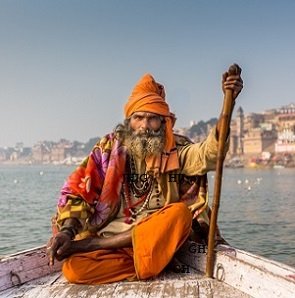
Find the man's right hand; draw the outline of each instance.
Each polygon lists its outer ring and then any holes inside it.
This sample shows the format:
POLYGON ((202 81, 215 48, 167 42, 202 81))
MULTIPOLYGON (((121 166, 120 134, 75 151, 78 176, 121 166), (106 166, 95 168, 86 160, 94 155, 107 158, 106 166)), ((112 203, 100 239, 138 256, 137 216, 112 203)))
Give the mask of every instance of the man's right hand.
POLYGON ((70 249, 72 241, 69 235, 63 232, 58 232, 55 236, 51 237, 47 244, 47 253, 49 257, 49 264, 50 266, 54 265, 54 260, 55 258, 60 261, 70 255, 70 249))

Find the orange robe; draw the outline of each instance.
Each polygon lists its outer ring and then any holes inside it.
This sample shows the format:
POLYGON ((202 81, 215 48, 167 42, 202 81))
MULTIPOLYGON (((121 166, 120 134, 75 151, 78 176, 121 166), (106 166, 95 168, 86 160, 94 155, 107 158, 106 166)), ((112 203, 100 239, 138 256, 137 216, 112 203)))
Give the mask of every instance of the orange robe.
POLYGON ((156 276, 166 267, 173 257, 175 253, 184 242, 190 234, 192 218, 192 214, 184 203, 179 202, 167 205, 143 220, 132 229, 132 239, 133 247, 120 249, 104 249, 91 252, 74 254, 65 261, 63 265, 63 272, 68 281, 73 283, 88 284, 98 284, 115 282, 125 280, 138 280, 147 279, 156 276))

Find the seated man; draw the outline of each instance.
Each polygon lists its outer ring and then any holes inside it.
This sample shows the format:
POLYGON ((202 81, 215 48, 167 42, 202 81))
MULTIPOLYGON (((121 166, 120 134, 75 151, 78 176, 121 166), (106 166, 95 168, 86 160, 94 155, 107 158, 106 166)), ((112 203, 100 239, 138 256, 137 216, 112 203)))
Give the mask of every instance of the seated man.
MULTIPOLYGON (((210 170, 214 170, 216 161, 220 120, 204 142, 195 145, 184 137, 173 134, 173 128, 176 118, 170 111, 166 101, 164 87, 155 81, 151 75, 145 74, 135 87, 125 107, 125 122, 117 126, 114 132, 101 139, 82 163, 69 177, 62 189, 57 208, 57 214, 54 220, 55 232, 48 245, 51 264, 55 257, 59 260, 65 259, 62 270, 66 278, 72 283, 91 284, 109 283, 124 280, 141 280, 156 276, 169 264, 175 253, 191 233, 193 219, 203 223, 209 223, 206 193, 206 181, 199 176, 203 176, 210 170)), ((224 73, 222 83, 222 90, 231 89, 235 99, 244 86, 239 75, 231 75, 224 73)))

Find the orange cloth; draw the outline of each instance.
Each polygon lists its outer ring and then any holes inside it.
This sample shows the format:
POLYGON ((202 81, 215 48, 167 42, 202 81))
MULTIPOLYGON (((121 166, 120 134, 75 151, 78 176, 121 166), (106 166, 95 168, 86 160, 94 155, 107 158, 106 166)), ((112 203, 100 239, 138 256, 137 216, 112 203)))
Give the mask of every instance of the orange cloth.
POLYGON ((75 254, 67 259, 64 263, 62 269, 64 275, 69 282, 79 284, 102 284, 115 282, 125 280, 132 280, 137 279, 133 259, 133 248, 125 248, 127 249, 101 250, 94 251, 92 252, 75 254))
POLYGON ((179 202, 168 205, 141 221, 132 231, 132 236, 133 248, 99 250, 92 252, 74 254, 65 261, 63 265, 63 272, 66 278, 72 283, 89 284, 96 284, 109 283, 124 280, 146 279, 157 275, 166 267, 173 257, 175 253, 188 237, 191 228, 192 216, 190 211, 184 203, 179 202))
POLYGON ((133 239, 134 260, 137 276, 140 279, 146 279, 158 275, 168 264, 172 259, 175 253, 185 241, 190 234, 192 219, 191 213, 185 204, 185 203, 180 202, 167 205, 149 217, 140 222, 133 230, 132 241, 133 239))
POLYGON ((145 74, 140 80, 134 88, 124 109, 125 117, 128 118, 135 112, 141 111, 154 113, 163 116, 166 122, 165 132, 166 136, 164 151, 161 156, 155 157, 146 158, 147 170, 152 170, 156 173, 160 171, 162 173, 178 169, 179 165, 173 132, 173 127, 176 120, 175 115, 169 111, 169 107, 165 99, 165 93, 164 86, 156 82, 150 74, 145 74))

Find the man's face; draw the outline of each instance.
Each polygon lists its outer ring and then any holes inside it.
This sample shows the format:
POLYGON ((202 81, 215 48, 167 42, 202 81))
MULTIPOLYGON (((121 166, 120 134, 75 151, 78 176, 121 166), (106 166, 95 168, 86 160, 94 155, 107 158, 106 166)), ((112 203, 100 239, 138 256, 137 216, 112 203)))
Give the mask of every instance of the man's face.
POLYGON ((157 114, 145 112, 135 112, 129 119, 129 123, 127 127, 127 133, 125 137, 125 143, 129 149, 131 153, 138 157, 142 159, 147 156, 160 154, 164 148, 165 140, 165 125, 163 122, 163 118, 157 114))
POLYGON ((154 113, 146 112, 136 112, 131 116, 130 121, 130 126, 133 131, 137 134, 145 133, 147 131, 158 131, 160 128, 162 123, 161 116, 158 115, 154 113))

